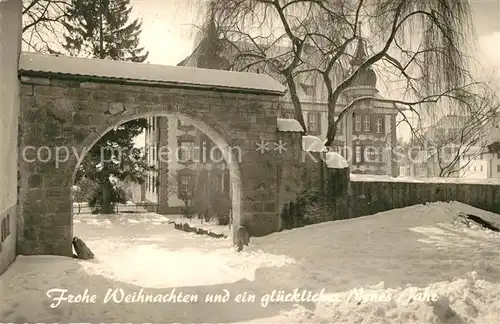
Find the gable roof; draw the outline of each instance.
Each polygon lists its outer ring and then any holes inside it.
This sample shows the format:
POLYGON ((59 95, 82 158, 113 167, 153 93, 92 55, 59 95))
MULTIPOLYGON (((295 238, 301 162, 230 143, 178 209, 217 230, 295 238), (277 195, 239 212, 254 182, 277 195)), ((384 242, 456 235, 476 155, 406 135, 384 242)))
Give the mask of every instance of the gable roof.
POLYGON ((257 92, 276 95, 282 95, 287 91, 285 87, 268 75, 246 72, 238 72, 219 70, 204 69, 188 67, 168 66, 129 62, 95 59, 81 58, 25 52, 20 54, 19 75, 39 75, 43 77, 48 75, 69 76, 84 78, 95 78, 100 79, 128 81, 145 84, 158 83, 172 85, 234 90, 246 92, 257 92))

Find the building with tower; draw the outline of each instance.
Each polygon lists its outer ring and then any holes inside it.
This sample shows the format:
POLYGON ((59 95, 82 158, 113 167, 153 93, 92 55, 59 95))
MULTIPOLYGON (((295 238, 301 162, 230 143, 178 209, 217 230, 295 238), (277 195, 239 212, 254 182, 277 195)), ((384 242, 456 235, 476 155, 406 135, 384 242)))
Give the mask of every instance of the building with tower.
MULTIPOLYGON (((393 104, 372 100, 363 100, 358 103, 340 122, 333 148, 351 161, 351 173, 364 174, 397 176, 400 172, 393 156, 396 145, 396 117, 398 111, 393 104)), ((229 174, 223 161, 195 162, 185 164, 174 161, 169 163, 161 162, 157 165, 159 172, 152 173, 146 182, 145 191, 146 199, 158 203, 160 213, 178 213, 183 204, 179 192, 189 184, 200 170, 214 170, 209 177, 218 190, 229 191, 229 174)), ((199 150, 200 144, 214 145, 196 129, 180 120, 159 117, 150 120, 151 126, 146 134, 146 143, 153 164, 158 163, 158 151, 160 147, 168 147, 174 150, 180 147, 191 147, 199 150)), ((322 140, 326 139, 328 121, 327 92, 321 76, 311 73, 303 73, 296 78, 298 95, 302 105, 303 117, 308 129, 308 134, 316 136, 322 140)), ((233 46, 218 37, 215 25, 213 21, 208 24, 206 30, 198 33, 192 53, 177 65, 210 69, 241 70, 239 66, 231 65, 236 54, 233 46)), ((368 96, 382 98, 377 88, 377 75, 371 67, 359 73, 351 87, 344 90, 339 100, 339 113, 355 98, 368 96)), ((368 58, 364 41, 359 38, 349 73, 355 70, 368 58)), ((293 106, 289 96, 284 96, 278 114, 278 118, 294 118, 293 106)), ((280 81, 281 76, 271 70, 264 64, 257 64, 245 70, 250 72, 267 73, 280 81)), ((339 65, 332 69, 332 79, 334 86, 343 80, 345 74, 339 65)), ((276 46, 276 52, 288 51, 288 48, 276 46)))
MULTIPOLYGON (((398 176, 398 168, 394 154, 397 145, 396 128, 396 116, 399 112, 393 104, 374 100, 363 100, 358 103, 342 122, 345 126, 343 141, 338 141, 340 146, 344 145, 352 150, 351 173, 398 176)), ((371 67, 358 74, 352 86, 343 91, 344 104, 348 104, 354 99, 362 97, 373 97, 383 99, 377 88, 377 76, 371 67)), ((357 69, 368 57, 363 40, 359 39, 354 57, 351 62, 351 72, 357 69)))

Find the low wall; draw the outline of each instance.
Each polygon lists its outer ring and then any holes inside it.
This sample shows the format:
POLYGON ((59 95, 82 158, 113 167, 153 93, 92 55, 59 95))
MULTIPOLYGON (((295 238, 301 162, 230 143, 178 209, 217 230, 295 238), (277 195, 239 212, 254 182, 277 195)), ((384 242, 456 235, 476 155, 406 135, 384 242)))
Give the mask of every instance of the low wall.
POLYGON ((351 193, 351 199, 350 204, 352 211, 352 217, 358 217, 368 215, 387 210, 397 208, 401 208, 413 205, 439 201, 457 201, 485 210, 497 213, 500 213, 500 186, 496 185, 479 184, 429 183, 395 182, 350 181, 351 193))
MULTIPOLYGON (((322 220, 315 220, 318 222, 360 217, 374 214, 388 210, 439 201, 445 202, 456 201, 495 213, 500 213, 500 186, 488 184, 446 183, 403 182, 383 181, 350 181, 347 168, 342 175, 340 170, 326 169, 325 176, 326 186, 338 186, 342 179, 346 183, 336 192, 330 190, 325 192, 324 197, 326 202, 321 208, 328 210, 322 220)), ((314 219, 314 215, 308 217, 314 219)), ((317 188, 321 186, 320 181, 317 188)))
POLYGON ((500 213, 500 185, 473 183, 460 183, 440 182, 435 179, 433 181, 405 182, 400 179, 392 179, 397 181, 382 178, 378 181, 371 179, 364 181, 358 176, 354 182, 351 178, 349 169, 337 169, 327 168, 319 156, 323 153, 314 153, 297 165, 284 167, 290 172, 281 174, 282 182, 297 185, 281 186, 281 200, 280 206, 282 211, 285 203, 293 202, 295 208, 299 206, 299 211, 294 210, 284 222, 288 224, 283 228, 289 228, 328 221, 338 220, 366 216, 393 209, 440 201, 446 202, 456 201, 496 213, 500 213), (317 161, 312 161, 316 157, 317 161), (290 222, 290 218, 295 220, 290 222), (294 189, 286 191, 290 188, 294 189))
POLYGON ((1 113, 0 122, 2 133, 0 137, 0 261, 0 274, 4 272, 14 260, 16 255, 16 241, 17 209, 17 189, 18 185, 17 168, 17 162, 19 101, 18 60, 20 51, 21 33, 21 13, 22 1, 10 0, 0 2, 0 109, 1 113))

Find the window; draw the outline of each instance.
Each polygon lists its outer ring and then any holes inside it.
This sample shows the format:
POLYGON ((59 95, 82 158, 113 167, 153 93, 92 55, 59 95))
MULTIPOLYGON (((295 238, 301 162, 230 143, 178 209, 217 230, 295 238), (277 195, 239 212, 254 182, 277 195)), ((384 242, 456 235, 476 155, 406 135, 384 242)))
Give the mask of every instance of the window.
POLYGON ((498 165, 497 166, 497 172, 500 173, 500 164, 498 165))
POLYGON ((473 171, 474 170, 475 173, 477 170, 475 164, 474 167, 473 171))
POLYGON ((362 157, 361 150, 361 146, 357 146, 355 147, 355 151, 356 157, 355 155, 356 162, 361 162, 361 155, 362 157))
POLYGON ((365 155, 364 160, 368 162, 376 162, 380 161, 380 157, 381 155, 377 147, 368 147, 364 150, 365 155))
POLYGON ((203 163, 206 162, 209 157, 208 156, 209 152, 210 154, 210 147, 209 140, 206 136, 204 134, 200 141, 199 160, 199 161, 203 163))
POLYGON ((155 179, 156 181, 154 174, 152 177, 152 192, 155 193, 156 187, 155 182, 156 184, 155 179))
POLYGON ((182 199, 187 198, 188 199, 192 197, 193 193, 193 189, 194 179, 193 175, 189 174, 180 174, 178 180, 178 197, 182 199))
POLYGON ((210 157, 212 160, 212 162, 217 162, 215 163, 221 162, 223 161, 223 157, 222 152, 219 147, 215 146, 213 146, 213 147, 210 154, 211 155, 210 157))
POLYGON ((179 162, 184 162, 193 161, 194 157, 193 155, 194 153, 194 142, 192 141, 183 141, 179 142, 177 158, 178 158, 179 162))
POLYGON ((308 130, 310 134, 318 135, 321 134, 321 129, 320 116, 321 116, 319 112, 309 112, 307 116, 308 116, 308 130))
POLYGON ((339 120, 341 121, 338 121, 337 126, 337 134, 342 134, 343 130, 343 120, 339 120))
POLYGON ((383 130, 383 124, 384 126, 383 119, 385 117, 379 117, 381 116, 377 117, 376 122, 376 131, 377 133, 381 133, 385 132, 383 130))
POLYGON ((355 130, 356 132, 360 132, 362 131, 362 127, 361 116, 356 115, 355 118, 355 130))
POLYGON ((365 132, 369 132, 370 130, 370 117, 369 115, 365 115, 364 117, 363 115, 363 129, 365 132))
POLYGON ((300 85, 302 89, 306 96, 311 97, 313 97, 315 94, 315 87, 311 85, 302 84, 302 82, 300 85))
POLYGON ((228 169, 225 169, 223 173, 224 179, 224 183, 223 181, 224 190, 223 188, 224 193, 229 193, 230 191, 230 174, 228 169))
POLYGON ((194 126, 193 126, 187 122, 184 121, 180 119, 177 119, 177 128, 186 128, 186 130, 190 130, 194 128, 194 126))
POLYGON ((222 173, 220 172, 215 172, 214 177, 215 182, 214 180, 213 190, 216 192, 222 192, 223 186, 223 182, 222 173))
POLYGON ((2 243, 5 241, 10 234, 10 216, 8 213, 5 218, 2 219, 1 224, 1 236, 0 238, 2 243))
POLYGON ((480 166, 480 170, 482 173, 483 169, 483 165, 480 166))

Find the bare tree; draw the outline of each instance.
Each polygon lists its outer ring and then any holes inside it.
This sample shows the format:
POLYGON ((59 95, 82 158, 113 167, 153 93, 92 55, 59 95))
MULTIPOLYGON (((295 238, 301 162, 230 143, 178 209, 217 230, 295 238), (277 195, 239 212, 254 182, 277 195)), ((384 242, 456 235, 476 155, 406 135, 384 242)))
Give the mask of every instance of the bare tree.
POLYGON ((23 8, 22 12, 23 18, 22 39, 24 44, 28 47, 30 51, 44 51, 51 52, 54 46, 61 43, 60 37, 64 28, 62 22, 67 15, 67 7, 70 0, 23 0, 23 8))
POLYGON ((314 78, 316 87, 321 87, 328 106, 328 128, 326 145, 330 147, 335 137, 339 122, 363 102, 381 102, 390 103, 405 116, 404 110, 419 114, 429 106, 425 103, 436 103, 440 105, 443 100, 452 102, 450 106, 461 110, 463 96, 475 96, 466 87, 475 84, 468 70, 467 42, 471 37, 470 9, 467 1, 426 0, 212 0, 206 17, 216 22, 219 37, 231 44, 233 66, 239 70, 257 69, 265 71, 281 80, 288 88, 296 119, 306 128, 302 115, 302 103, 297 86, 301 79, 307 76, 314 78), (344 91, 366 76, 372 70, 377 70, 392 87, 398 90, 397 100, 383 98, 376 95, 353 97, 344 96, 344 91), (366 53, 353 62, 353 56, 359 54, 360 43, 365 46, 366 53))
POLYGON ((497 97, 486 87, 482 87, 477 89, 474 95, 465 97, 464 104, 468 105, 468 110, 458 114, 449 115, 445 116, 432 126, 425 130, 419 128, 414 134, 414 143, 418 143, 424 149, 429 153, 425 156, 429 159, 426 161, 437 169, 437 176, 444 177, 459 176, 460 172, 468 167, 471 161, 480 154, 486 145, 492 129, 491 121, 496 114, 500 112, 500 105, 497 97))

